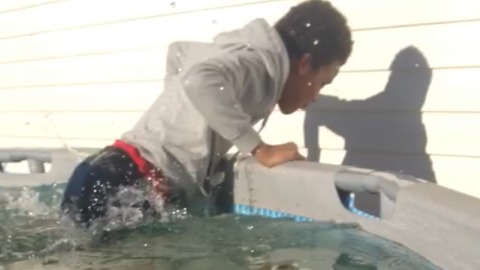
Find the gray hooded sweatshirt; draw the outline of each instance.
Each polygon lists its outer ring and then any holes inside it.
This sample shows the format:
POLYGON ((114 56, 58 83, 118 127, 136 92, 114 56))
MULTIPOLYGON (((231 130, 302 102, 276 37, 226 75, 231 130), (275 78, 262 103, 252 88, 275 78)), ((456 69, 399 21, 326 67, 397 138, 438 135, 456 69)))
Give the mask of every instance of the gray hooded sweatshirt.
POLYGON ((122 139, 138 148, 144 158, 163 171, 164 175, 180 187, 187 189, 193 186, 201 187, 208 176, 207 168, 216 164, 220 158, 234 145, 243 153, 248 154, 260 143, 260 137, 253 126, 272 112, 279 98, 289 71, 289 58, 283 43, 277 32, 264 19, 256 19, 240 29, 219 34, 214 38, 212 43, 192 42, 175 42, 169 45, 166 66, 167 72, 163 92, 130 131, 123 134, 122 139))

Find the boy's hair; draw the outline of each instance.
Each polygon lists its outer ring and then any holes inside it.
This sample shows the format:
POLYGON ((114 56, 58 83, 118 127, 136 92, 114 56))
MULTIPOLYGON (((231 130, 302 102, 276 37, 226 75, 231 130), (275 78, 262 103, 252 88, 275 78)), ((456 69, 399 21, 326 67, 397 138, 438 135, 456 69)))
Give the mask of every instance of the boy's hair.
POLYGON ((312 56, 312 67, 317 69, 321 66, 328 65, 338 61, 342 64, 346 62, 352 51, 352 46, 351 33, 345 17, 334 7, 328 2, 321 0, 308 0, 291 8, 289 12, 282 17, 274 26, 284 43, 290 58, 299 58, 304 54, 309 52, 312 56))

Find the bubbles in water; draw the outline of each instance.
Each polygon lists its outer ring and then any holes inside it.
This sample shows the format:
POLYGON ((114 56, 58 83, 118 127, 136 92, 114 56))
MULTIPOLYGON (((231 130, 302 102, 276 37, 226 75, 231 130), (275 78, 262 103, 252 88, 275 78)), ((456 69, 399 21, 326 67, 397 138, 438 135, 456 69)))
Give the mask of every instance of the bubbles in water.
POLYGON ((311 23, 308 22, 304 25, 308 28, 311 26, 311 23))
POLYGON ((318 45, 319 41, 318 39, 315 39, 313 43, 315 46, 318 45))

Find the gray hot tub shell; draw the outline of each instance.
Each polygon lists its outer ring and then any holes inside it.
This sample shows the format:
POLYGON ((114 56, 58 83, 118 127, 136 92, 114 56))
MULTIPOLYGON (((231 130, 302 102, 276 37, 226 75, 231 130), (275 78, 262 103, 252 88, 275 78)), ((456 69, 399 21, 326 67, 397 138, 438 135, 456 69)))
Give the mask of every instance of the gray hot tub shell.
POLYGON ((252 214, 274 215, 279 212, 291 214, 306 219, 340 222, 354 222, 360 224, 364 230, 404 245, 444 269, 480 269, 480 200, 428 182, 413 182, 409 179, 402 179, 394 174, 335 165, 321 164, 310 162, 294 162, 271 169, 263 167, 250 158, 235 163, 234 200, 236 211, 252 214), (373 219, 360 216, 349 211, 342 205, 337 192, 337 188, 353 192, 368 192, 381 193, 380 219, 373 219))
MULTIPOLYGON (((233 203, 234 211, 241 214, 259 215, 278 217, 285 215, 294 216, 299 220, 310 220, 357 223, 366 231, 402 244, 442 268, 456 270, 480 269, 480 200, 431 183, 412 181, 391 173, 367 170, 352 167, 305 162, 293 162, 271 169, 263 167, 250 158, 246 158, 234 163, 233 167, 225 166, 226 176, 223 182, 233 184, 233 203), (375 219, 358 215, 346 209, 342 204, 338 195, 337 189, 354 192, 380 193, 380 217, 375 219)), ((5 187, 33 186, 41 184, 65 182, 75 165, 84 158, 75 152, 58 150, 52 151, 44 150, 40 151, 10 150, 0 152, 0 163, 25 160, 29 160, 31 174, 18 174, 2 173, 0 167, 0 186, 5 187), (51 170, 45 173, 43 167, 44 162, 52 163, 51 170)))

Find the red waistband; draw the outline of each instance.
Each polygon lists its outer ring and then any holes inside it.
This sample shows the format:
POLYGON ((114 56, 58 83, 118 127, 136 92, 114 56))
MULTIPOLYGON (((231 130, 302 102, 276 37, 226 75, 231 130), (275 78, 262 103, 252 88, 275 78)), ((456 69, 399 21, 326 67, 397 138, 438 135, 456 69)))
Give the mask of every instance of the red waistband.
POLYGON ((141 173, 145 175, 149 173, 149 172, 152 168, 150 164, 142 157, 141 156, 138 150, 133 146, 129 144, 122 140, 115 140, 114 144, 111 146, 117 147, 121 149, 126 152, 133 161, 137 166, 140 172, 141 173))

